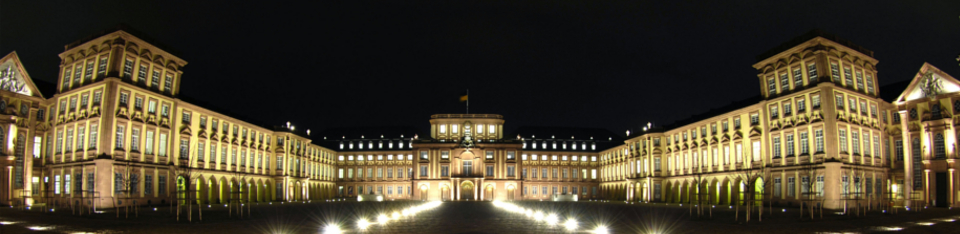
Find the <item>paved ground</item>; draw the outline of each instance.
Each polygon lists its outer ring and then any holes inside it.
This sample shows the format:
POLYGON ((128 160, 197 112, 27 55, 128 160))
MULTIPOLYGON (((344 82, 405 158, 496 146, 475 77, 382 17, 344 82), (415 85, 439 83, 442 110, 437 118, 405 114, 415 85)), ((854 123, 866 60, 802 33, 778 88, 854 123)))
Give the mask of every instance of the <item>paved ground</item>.
POLYGON ((738 222, 734 220, 734 210, 726 206, 713 208, 713 218, 692 218, 689 214, 690 205, 668 204, 628 204, 621 202, 520 202, 511 203, 523 208, 556 214, 560 225, 550 225, 525 215, 498 208, 489 202, 444 202, 436 208, 423 211, 415 215, 390 220, 384 225, 375 224, 380 213, 391 216, 394 211, 400 212, 405 208, 425 204, 421 202, 313 202, 309 203, 259 204, 250 206, 252 215, 244 218, 228 217, 227 210, 222 205, 203 208, 204 221, 197 221, 197 209, 194 209, 194 223, 185 221, 185 213, 179 223, 169 207, 144 208, 138 217, 117 218, 114 210, 104 210, 99 214, 76 216, 67 208, 44 213, 36 209, 27 211, 10 208, 0 208, 0 233, 208 233, 228 233, 232 234, 255 233, 320 233, 327 224, 336 224, 349 233, 570 233, 562 225, 568 218, 576 218, 579 227, 573 233, 588 233, 600 225, 608 227, 611 233, 817 233, 825 232, 878 233, 960 233, 960 210, 929 209, 918 212, 901 211, 897 214, 885 214, 878 211, 869 212, 865 217, 837 214, 833 212, 824 213, 824 218, 815 220, 801 219, 799 210, 794 208, 765 210, 762 222, 758 222, 755 212, 751 222, 745 224, 742 210, 738 222), (374 224, 365 230, 358 230, 356 221, 364 217, 374 224), (39 231, 27 229, 31 227, 47 228, 39 231), (899 232, 888 228, 903 228, 899 232), (952 223, 946 219, 958 219, 952 223))

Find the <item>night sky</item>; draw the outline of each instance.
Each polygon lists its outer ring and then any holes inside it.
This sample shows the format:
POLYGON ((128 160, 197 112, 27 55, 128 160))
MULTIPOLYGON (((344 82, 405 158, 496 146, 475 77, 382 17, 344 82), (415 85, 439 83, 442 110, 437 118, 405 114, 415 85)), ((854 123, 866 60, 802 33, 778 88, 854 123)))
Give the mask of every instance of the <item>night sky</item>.
POLYGON ((666 3, 571 1, 454 1, 397 3, 393 1, 317 1, 309 6, 264 0, 245 3, 201 1, 119 1, 115 2, 4 0, 0 6, 0 56, 16 50, 32 78, 55 83, 62 46, 124 22, 175 50, 189 63, 184 69, 181 94, 258 122, 280 125, 287 122, 316 131, 332 127, 373 126, 410 126, 425 129, 431 114, 465 112, 457 96, 470 88, 470 112, 504 114, 507 130, 523 126, 560 126, 605 128, 620 134, 651 121, 660 126, 759 94, 761 90, 754 68, 755 56, 817 27, 876 52, 881 86, 911 78, 925 61, 959 78, 960 68, 955 60, 960 51, 960 1, 892 1, 888 2, 804 1, 716 1, 724 3, 700 3, 688 1, 661 1, 666 3))

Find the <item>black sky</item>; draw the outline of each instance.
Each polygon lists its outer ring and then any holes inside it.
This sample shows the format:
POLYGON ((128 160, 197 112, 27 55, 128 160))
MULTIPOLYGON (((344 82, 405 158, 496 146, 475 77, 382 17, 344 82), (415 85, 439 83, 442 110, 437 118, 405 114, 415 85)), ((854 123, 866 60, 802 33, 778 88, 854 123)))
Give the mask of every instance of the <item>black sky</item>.
POLYGON ((33 78, 53 83, 57 77, 59 57, 64 45, 123 22, 178 51, 187 62, 181 88, 182 94, 255 120, 278 125, 287 121, 316 130, 332 127, 367 126, 427 126, 430 113, 463 113, 463 105, 455 100, 466 89, 470 88, 471 112, 504 114, 509 130, 523 125, 607 128, 617 133, 649 122, 666 124, 759 94, 760 89, 754 68, 755 56, 816 27, 875 51, 881 86, 911 78, 925 61, 960 78, 960 68, 955 60, 960 50, 960 1, 708 1, 659 1, 665 3, 642 3, 638 1, 450 1, 434 2, 356 1, 316 1, 312 3, 285 3, 281 1, 116 1, 106 2, 5 0, 0 3, 0 55, 16 50, 33 78))

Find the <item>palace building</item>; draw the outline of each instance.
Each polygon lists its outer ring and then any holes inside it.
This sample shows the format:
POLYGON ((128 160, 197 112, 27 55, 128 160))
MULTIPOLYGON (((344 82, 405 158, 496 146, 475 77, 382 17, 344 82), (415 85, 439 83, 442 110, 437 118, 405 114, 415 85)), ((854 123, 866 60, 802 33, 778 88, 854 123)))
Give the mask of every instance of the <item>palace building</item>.
POLYGON ((14 51, 0 59, 0 153, 0 203, 7 205, 49 204, 106 207, 171 203, 186 199, 202 204, 224 204, 241 200, 245 202, 320 200, 340 198, 356 199, 361 195, 379 195, 388 200, 545 200, 598 199, 655 202, 703 202, 711 204, 731 204, 746 201, 748 196, 781 206, 796 206, 803 202, 813 202, 832 209, 852 203, 875 205, 888 201, 900 205, 955 206, 960 200, 956 169, 958 132, 951 126, 960 122, 960 81, 925 63, 911 81, 883 87, 893 95, 881 95, 873 52, 818 30, 805 34, 757 57, 756 69, 760 95, 666 126, 652 126, 624 137, 602 129, 559 127, 520 127, 509 133, 504 132, 505 117, 495 114, 438 114, 430 116, 428 133, 409 127, 334 128, 315 133, 289 125, 277 126, 260 124, 210 108, 179 95, 183 67, 188 64, 177 53, 128 28, 120 27, 65 46, 57 84, 34 83, 14 51))

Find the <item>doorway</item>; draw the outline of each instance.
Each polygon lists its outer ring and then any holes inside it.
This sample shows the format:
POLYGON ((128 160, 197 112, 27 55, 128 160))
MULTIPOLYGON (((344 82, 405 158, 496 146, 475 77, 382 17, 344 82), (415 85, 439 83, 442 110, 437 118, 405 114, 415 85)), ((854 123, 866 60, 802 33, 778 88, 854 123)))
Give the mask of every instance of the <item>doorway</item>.
POLYGON ((935 190, 934 206, 939 207, 948 207, 949 201, 947 194, 948 187, 947 180, 948 180, 947 173, 943 172, 937 172, 936 175, 935 187, 936 191, 935 190))
POLYGON ((460 192, 460 199, 463 200, 473 200, 474 198, 474 187, 475 187, 473 183, 468 181, 465 181, 465 182, 461 184, 460 192))

